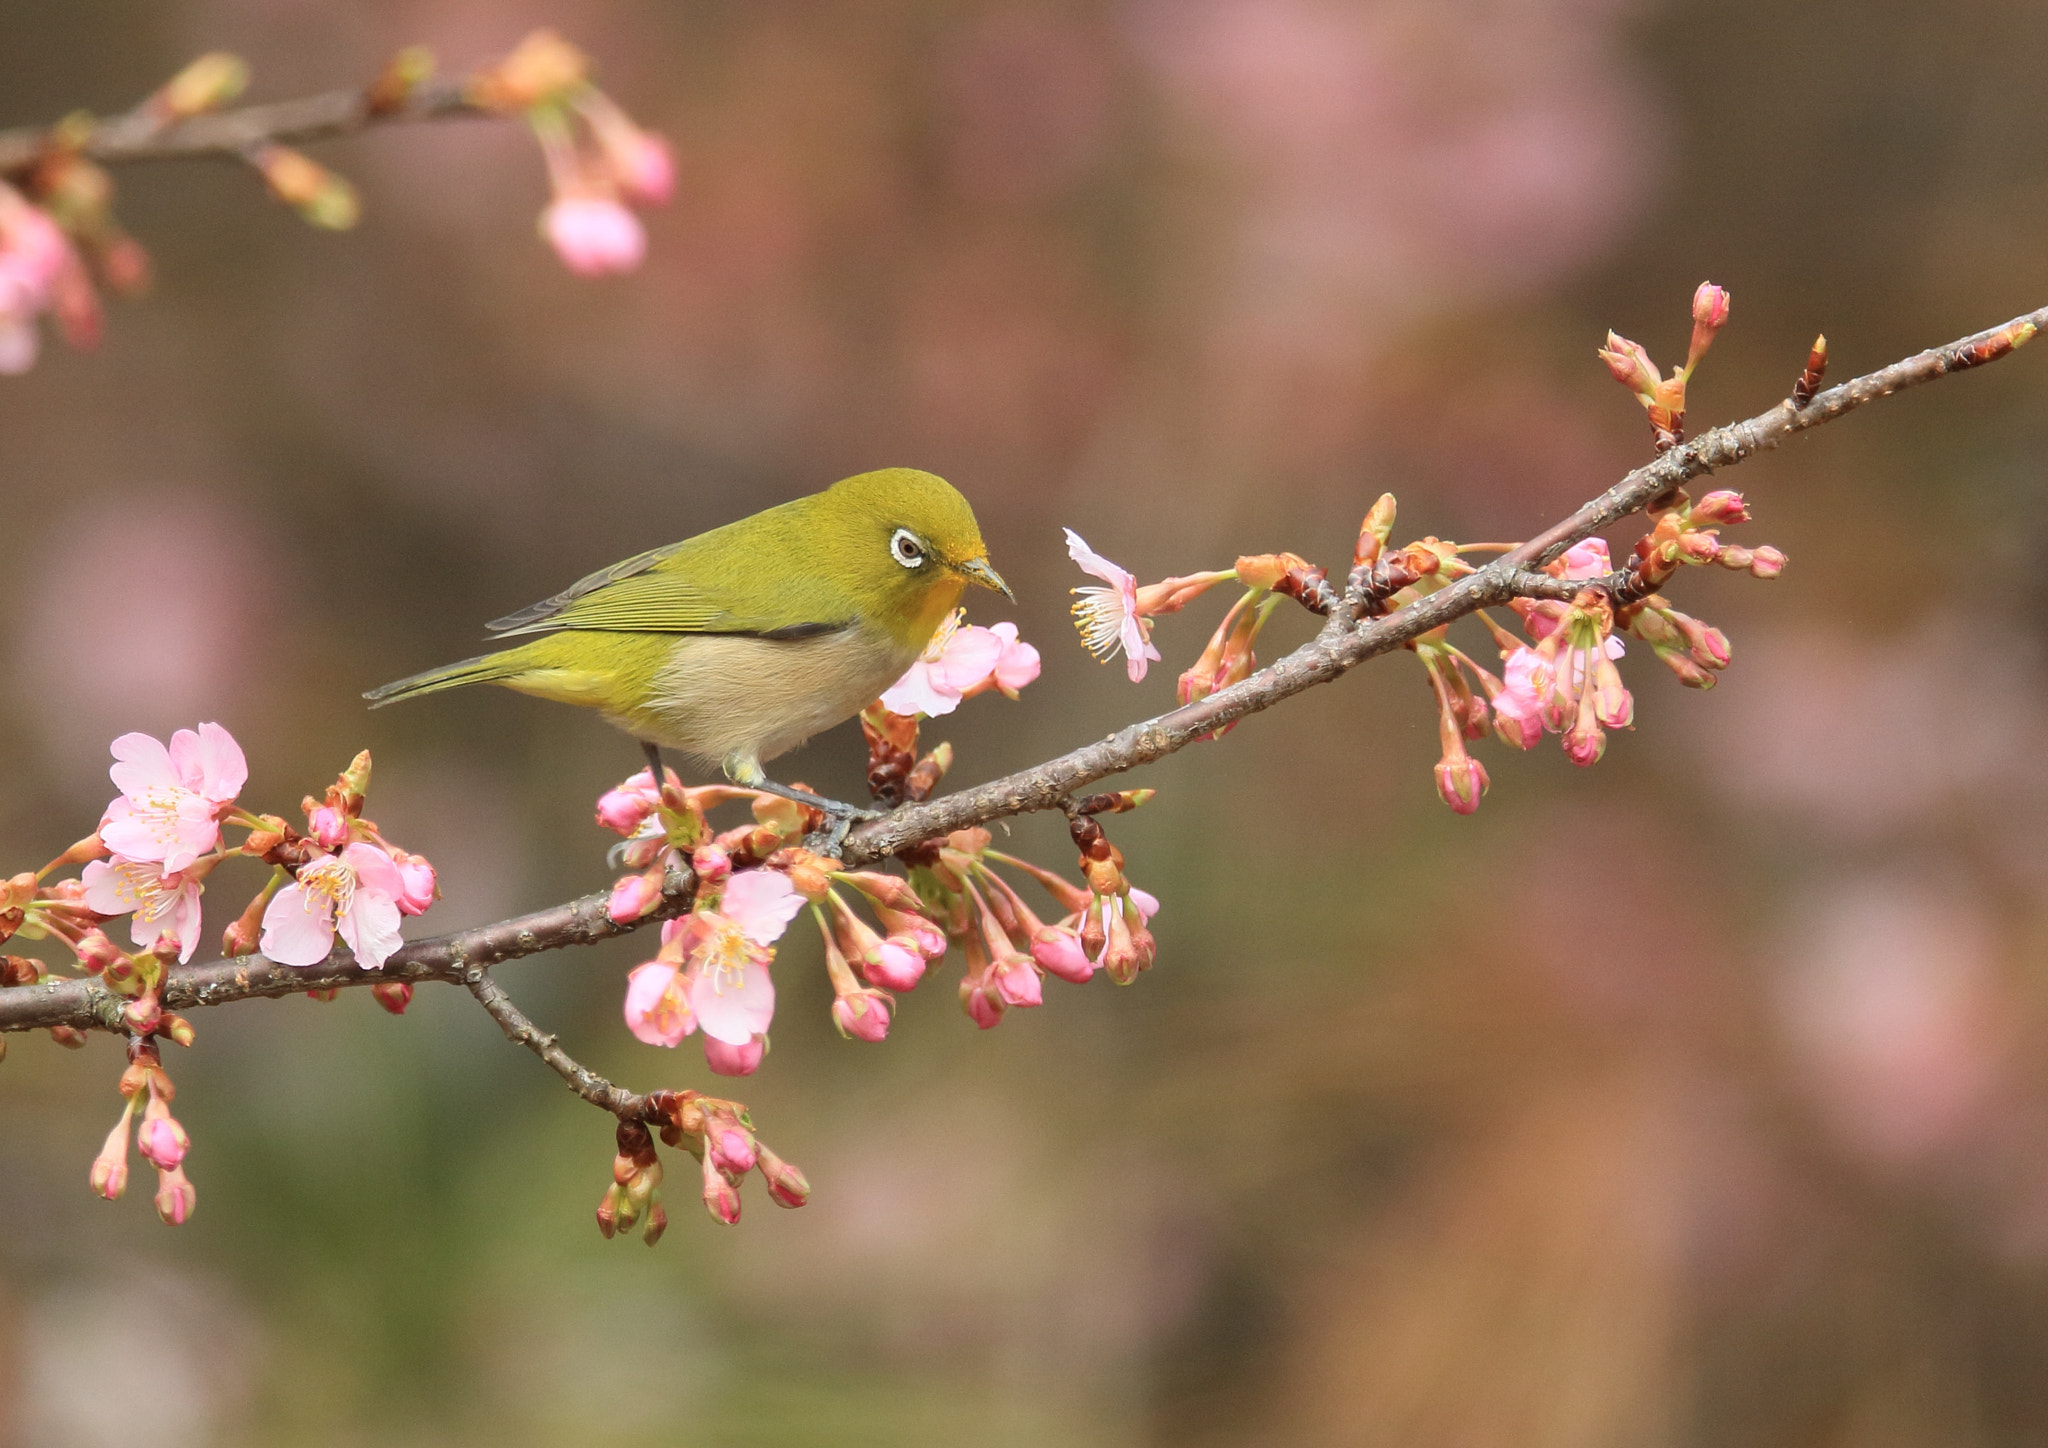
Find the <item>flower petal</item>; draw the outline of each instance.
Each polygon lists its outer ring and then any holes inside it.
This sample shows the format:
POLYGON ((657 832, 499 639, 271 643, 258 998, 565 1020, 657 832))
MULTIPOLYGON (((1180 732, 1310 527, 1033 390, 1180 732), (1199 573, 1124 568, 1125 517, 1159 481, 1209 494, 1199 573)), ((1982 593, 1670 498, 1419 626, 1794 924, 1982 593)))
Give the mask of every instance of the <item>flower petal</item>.
POLYGON ((961 701, 958 691, 947 691, 938 666, 921 659, 912 663, 903 676, 880 696, 883 706, 893 713, 912 718, 920 713, 935 718, 952 712, 961 701))
POLYGON ((124 795, 134 796, 153 788, 181 787, 181 783, 165 745, 148 734, 133 732, 116 738, 109 748, 116 762, 109 770, 110 779, 124 795))
POLYGON ((696 1023, 684 990, 678 980, 679 972, 674 965, 664 961, 652 961, 630 971, 624 1005, 624 1016, 630 1032, 644 1043, 674 1048, 695 1029, 696 1023))
POLYGON ((739 872, 727 883, 719 912, 735 923, 756 944, 766 946, 776 942, 806 903, 786 875, 777 870, 763 868, 739 872))
POLYGON ((400 928, 401 914, 395 901, 389 896, 365 889, 359 884, 349 908, 342 913, 336 927, 352 949, 360 967, 367 970, 380 968, 403 943, 400 928))
POLYGON ((333 948, 334 929, 327 900, 295 883, 282 888, 271 901, 264 914, 260 944, 261 953, 278 963, 295 966, 310 966, 322 963, 333 948))
POLYGON ((1119 588, 1136 585, 1134 575, 1092 550, 1074 530, 1065 527, 1064 532, 1070 557, 1082 570, 1119 588))
POLYGON ((246 758, 239 744, 225 728, 217 723, 205 722, 199 725, 199 760, 201 776, 197 791, 217 804, 228 802, 238 796, 247 779, 246 758))
POLYGON ((766 963, 753 961, 740 970, 738 982, 733 982, 729 971, 693 972, 687 997, 699 1025, 707 1036, 734 1046, 743 1045, 767 1030, 774 1012, 775 992, 766 963))

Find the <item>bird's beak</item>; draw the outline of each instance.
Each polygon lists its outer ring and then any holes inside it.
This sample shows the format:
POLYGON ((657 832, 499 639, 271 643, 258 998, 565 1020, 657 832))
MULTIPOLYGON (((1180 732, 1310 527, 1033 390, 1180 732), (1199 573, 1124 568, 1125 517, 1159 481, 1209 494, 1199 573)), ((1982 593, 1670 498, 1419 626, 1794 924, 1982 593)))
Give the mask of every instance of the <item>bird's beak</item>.
POLYGON ((1002 593, 1014 603, 1015 597, 1010 588, 984 557, 966 561, 956 565, 958 571, 989 588, 1002 593))

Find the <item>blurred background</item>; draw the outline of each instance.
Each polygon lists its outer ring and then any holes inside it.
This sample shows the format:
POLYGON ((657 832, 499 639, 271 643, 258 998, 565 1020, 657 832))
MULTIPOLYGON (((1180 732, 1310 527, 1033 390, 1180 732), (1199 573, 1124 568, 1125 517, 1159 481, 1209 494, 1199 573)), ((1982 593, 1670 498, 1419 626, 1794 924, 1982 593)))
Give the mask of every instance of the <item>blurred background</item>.
MULTIPOLYGON (((1430 786, 1437 734, 1421 669, 1393 657, 1144 773, 1160 800, 1110 831, 1162 909, 1159 966, 1133 987, 1048 985, 1046 1006, 975 1032, 945 970, 906 1001, 886 1047, 841 1041, 808 938, 783 950, 774 1057, 736 1092, 817 1189, 804 1212, 775 1211, 753 1182, 737 1229, 713 1226, 677 1171, 669 1236, 653 1253, 592 1229, 612 1150, 608 1126, 458 994, 436 986, 394 1020, 361 992, 206 1012, 175 1071, 202 1205, 185 1229, 88 1194, 86 1167, 117 1110, 118 1047, 18 1037, 0 1073, 0 1440, 16 1445, 1324 1445, 1821 1447, 2048 1444, 2048 848, 2041 647, 2048 360, 2031 354, 1862 413, 1731 475, 1792 565, 1778 583, 1688 574, 1674 600, 1731 633, 1736 664, 1709 696, 1632 657, 1639 721, 1594 771, 1482 744, 1494 790, 1476 817, 1453 818, 1430 786)), ((1649 455, 1642 413, 1592 357, 1609 325, 1674 361, 1702 277, 1733 289, 1734 318, 1692 387, 1693 428, 1769 407, 1824 329, 1839 379, 2042 304, 2048 193, 2047 8, 2029 2, 1603 0, 363 0, 0 0, 0 125, 126 107, 202 49, 246 54, 262 99, 359 81, 412 41, 466 70, 549 22, 594 53, 611 93, 675 143, 681 179, 639 274, 594 285, 567 276, 534 234, 546 182, 517 124, 405 127, 315 148, 365 193, 359 231, 315 234, 227 164, 126 168, 120 212, 159 262, 157 295, 114 310, 104 347, 0 382, 0 842, 11 871, 61 850, 105 805, 108 739, 219 719, 246 745, 258 807, 287 810, 367 744, 378 759, 370 813, 442 869, 441 930, 560 900, 609 880, 591 802, 638 761, 596 718, 491 690, 366 714, 361 689, 474 651, 482 623, 615 559, 883 464, 935 469, 972 498, 1047 668, 1019 705, 986 699, 944 722, 966 783, 1027 764, 1166 705, 1222 603, 1161 623, 1166 665, 1138 687, 1087 659, 1067 628, 1062 523, 1149 578, 1284 546, 1336 565, 1377 493, 1399 494, 1402 536, 1524 537, 1649 455)), ((638 1087, 712 1085, 694 1043, 665 1055, 620 1027, 631 940, 504 968, 513 995, 592 1065, 638 1087)), ((837 793, 858 788, 857 736, 842 728, 788 770, 837 793)), ((1071 856, 1056 821, 1021 820, 1016 841, 1051 864, 1071 856)), ((1309 631, 1280 614, 1267 653, 1309 631)))

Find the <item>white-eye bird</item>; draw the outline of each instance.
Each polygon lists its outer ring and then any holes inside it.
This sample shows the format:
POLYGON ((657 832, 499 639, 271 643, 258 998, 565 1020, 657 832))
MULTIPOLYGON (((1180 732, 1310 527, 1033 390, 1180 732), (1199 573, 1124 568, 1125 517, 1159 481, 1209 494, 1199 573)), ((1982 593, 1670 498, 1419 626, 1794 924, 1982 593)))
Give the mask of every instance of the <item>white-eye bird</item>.
POLYGON ((553 597, 485 625, 497 636, 539 635, 530 641, 396 681, 365 694, 374 707, 460 685, 494 683, 540 697, 593 708, 644 744, 658 765, 658 747, 672 747, 722 769, 734 781, 851 814, 851 809, 775 785, 761 765, 858 711, 906 672, 953 609, 969 581, 1011 595, 990 562, 972 508, 953 486, 927 471, 893 467, 849 477, 824 490, 600 570, 553 597))

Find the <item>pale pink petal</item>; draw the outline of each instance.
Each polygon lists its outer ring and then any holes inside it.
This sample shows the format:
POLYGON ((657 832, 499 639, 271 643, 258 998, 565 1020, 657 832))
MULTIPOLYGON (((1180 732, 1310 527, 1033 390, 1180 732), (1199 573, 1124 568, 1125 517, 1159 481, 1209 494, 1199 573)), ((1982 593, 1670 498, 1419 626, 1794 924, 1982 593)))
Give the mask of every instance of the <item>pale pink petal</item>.
POLYGON ((912 664, 903 676, 880 696, 883 706, 893 713, 907 717, 919 715, 938 717, 952 712, 960 702, 960 693, 946 689, 938 667, 921 659, 912 664))
POLYGON ((180 943, 179 961, 185 962, 191 959, 197 948, 202 929, 201 887, 197 881, 189 880, 180 883, 167 914, 166 924, 180 943))
POLYGON ((776 942, 806 903, 786 875, 777 870, 757 869, 735 874, 726 887, 719 912, 732 921, 756 944, 765 946, 776 942))
POLYGON ((1064 531, 1070 557, 1084 572, 1108 582, 1121 591, 1129 588, 1134 596, 1135 576, 1092 550, 1074 530, 1067 527, 1064 531))
POLYGON ((1121 646, 1126 655, 1128 676, 1131 682, 1141 681, 1145 676, 1149 662, 1158 661, 1163 657, 1151 643, 1143 621, 1134 612, 1126 611, 1121 626, 1121 646))
POLYGON ((694 973, 689 986, 689 1003, 705 1035, 732 1045, 742 1045, 766 1031, 773 1017, 775 990, 766 963, 752 961, 736 973, 718 969, 694 973))
POLYGON ((351 948, 360 966, 365 969, 378 969, 403 944, 400 928, 401 915, 394 900, 387 896, 359 889, 349 907, 337 922, 339 931, 351 948))
POLYGON ((542 232, 565 266, 575 274, 588 277, 634 270, 645 255, 645 232, 638 219, 620 202, 600 197, 560 197, 542 213, 542 232))
POLYGON ((203 780, 203 769, 200 757, 200 738, 193 730, 179 729, 172 735, 167 751, 173 769, 181 787, 197 793, 203 780))
POLYGON ((1160 907, 1160 903, 1157 898, 1148 892, 1133 886, 1129 892, 1131 900, 1137 906, 1141 919, 1146 922, 1156 915, 1160 907))
POLYGON ((333 948, 334 929, 330 916, 330 907, 325 898, 294 883, 280 890, 267 907, 263 919, 260 948, 264 955, 282 965, 311 966, 322 963, 333 948))
POLYGON ((81 877, 84 888, 84 901, 88 908, 103 916, 117 916, 127 914, 139 908, 144 902, 144 890, 137 880, 138 874, 145 869, 152 880, 162 872, 151 866, 142 866, 129 862, 112 862, 97 860, 85 864, 81 877))
POLYGON ((238 796, 247 779, 247 765, 244 753, 229 731, 217 723, 205 722, 198 726, 199 741, 198 760, 201 778, 196 791, 218 804, 229 802, 238 796))
POLYGON ((1003 649, 994 671, 995 683, 1004 693, 1012 695, 1035 680, 1041 672, 1040 653, 1033 645, 1019 640, 1017 626, 1009 621, 993 625, 991 632, 1003 640, 1003 649))
POLYGON ((348 845, 339 855, 356 876, 358 895, 365 890, 393 901, 404 892, 404 884, 398 866, 384 850, 363 841, 348 845))
POLYGON ((957 694, 963 694, 983 683, 993 673, 1002 654, 1004 641, 990 630, 976 625, 957 629, 946 643, 936 668, 945 689, 957 694))
POLYGON ((116 762, 109 770, 110 778, 123 795, 137 796, 151 789, 182 788, 182 782, 163 743, 145 733, 131 732, 115 739, 109 749, 116 762))
POLYGON ((629 975, 624 1007, 625 1021, 633 1035, 645 1043, 674 1048, 695 1029, 696 1023, 690 1010, 684 990, 679 987, 677 967, 666 962, 654 961, 635 968, 629 975))
POLYGON ((20 375, 32 369, 40 353, 40 334, 32 317, 14 309, 0 306, 0 375, 20 375))

